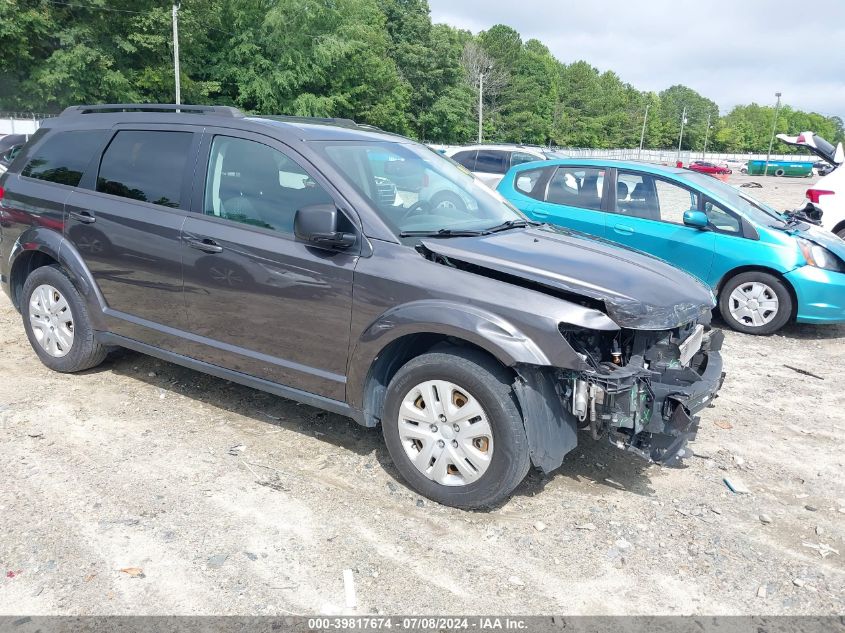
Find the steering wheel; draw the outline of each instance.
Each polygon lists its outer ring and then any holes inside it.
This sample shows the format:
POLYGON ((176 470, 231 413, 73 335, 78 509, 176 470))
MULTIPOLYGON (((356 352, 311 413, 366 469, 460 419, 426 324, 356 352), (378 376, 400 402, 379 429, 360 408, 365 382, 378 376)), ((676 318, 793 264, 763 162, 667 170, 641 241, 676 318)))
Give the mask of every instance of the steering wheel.
POLYGON ((422 214, 430 212, 433 208, 430 202, 422 200, 418 200, 407 210, 402 219, 405 220, 410 218, 416 215, 422 214))

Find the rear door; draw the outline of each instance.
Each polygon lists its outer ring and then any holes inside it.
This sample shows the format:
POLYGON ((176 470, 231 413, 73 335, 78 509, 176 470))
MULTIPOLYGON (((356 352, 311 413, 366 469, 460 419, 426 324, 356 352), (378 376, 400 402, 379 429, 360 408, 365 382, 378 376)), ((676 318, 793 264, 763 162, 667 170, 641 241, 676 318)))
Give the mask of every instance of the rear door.
POLYGON ((485 149, 479 149, 476 158, 474 171, 477 177, 486 185, 494 190, 510 166, 510 152, 501 150, 485 149))
POLYGON ((66 200, 66 237, 82 255, 106 301, 113 332, 154 345, 172 345, 171 338, 164 333, 167 328, 185 328, 180 233, 186 217, 200 134, 194 129, 183 126, 119 126, 109 133, 111 137, 102 155, 86 173, 79 187, 66 200))
MULTIPOLYGON (((317 249, 296 240, 293 233, 294 214, 302 206, 342 203, 330 184, 301 157, 282 144, 262 135, 211 129, 204 136, 192 213, 183 226, 181 253, 184 259, 186 308, 188 313, 188 328, 195 343, 191 355, 204 361, 336 400, 345 399, 345 378, 351 314, 353 273, 360 247, 341 252, 317 249)), ((347 230, 356 231, 351 223, 347 230)))
POLYGON ((691 209, 701 210, 699 193, 676 182, 649 174, 631 171, 618 170, 616 180, 615 212, 607 215, 607 238, 624 245, 659 257, 705 281, 709 278, 714 255, 715 233, 711 230, 704 230, 683 225, 683 213, 691 209))
MULTIPOLYGON (((605 207, 608 197, 605 189, 608 183, 603 167, 562 165, 556 168, 544 188, 535 194, 541 200, 533 206, 532 215, 535 219, 575 230, 592 235, 605 236, 605 207)), ((517 189, 520 183, 516 182, 517 189)))

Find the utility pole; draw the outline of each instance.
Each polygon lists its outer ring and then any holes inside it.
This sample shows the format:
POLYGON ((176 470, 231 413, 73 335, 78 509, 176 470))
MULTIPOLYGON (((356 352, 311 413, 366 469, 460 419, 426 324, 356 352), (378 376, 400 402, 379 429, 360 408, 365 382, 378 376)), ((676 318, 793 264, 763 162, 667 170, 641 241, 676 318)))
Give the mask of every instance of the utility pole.
POLYGON ((681 119, 681 124, 680 131, 678 148, 676 162, 680 162, 681 147, 683 135, 684 128, 686 121, 686 106, 684 106, 681 119))
POLYGON ((178 11, 180 6, 180 2, 175 2, 172 7, 172 18, 173 40, 175 89, 175 102, 177 105, 181 103, 180 73, 179 49, 178 28, 178 11))
POLYGON ((775 94, 777 98, 776 108, 773 123, 772 132, 769 145, 764 173, 764 177, 768 175, 769 164, 773 143, 774 136, 776 131, 777 121, 780 105, 781 92, 776 92, 775 94))
POLYGON ((484 74, 482 71, 479 75, 479 102, 478 107, 479 107, 478 130, 478 144, 482 144, 482 134, 483 112, 483 82, 484 74))
POLYGON ((707 125, 705 133, 704 146, 702 160, 706 160, 706 156, 707 146, 708 139, 712 113, 708 113, 707 125))
POLYGON ((646 104, 646 106, 642 128, 638 154, 638 161, 641 157, 641 153, 643 148, 645 129, 646 131, 646 125, 650 104, 646 104))

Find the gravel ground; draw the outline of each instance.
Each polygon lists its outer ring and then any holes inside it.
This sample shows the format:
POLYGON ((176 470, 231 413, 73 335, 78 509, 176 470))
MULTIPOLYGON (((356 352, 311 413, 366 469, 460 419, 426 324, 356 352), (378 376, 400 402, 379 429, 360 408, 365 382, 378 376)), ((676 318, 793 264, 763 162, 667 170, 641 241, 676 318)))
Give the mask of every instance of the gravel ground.
MULTIPOLYGON (((4 297, 0 301, 0 518, 0 614, 445 614, 468 613, 533 614, 841 614, 845 611, 845 487, 844 478, 845 397, 839 387, 845 366, 845 327, 793 326, 768 339, 728 333, 725 348, 727 380, 715 407, 705 410, 695 453, 681 469, 661 469, 585 437, 560 470, 547 477, 532 474, 509 502, 492 512, 460 512, 419 498, 403 485, 388 458, 378 431, 363 429, 348 420, 126 351, 81 375, 59 375, 44 368, 27 345, 19 316, 4 297), (343 570, 351 569, 359 601, 354 609, 345 606, 343 570), (741 480, 751 492, 735 495, 722 480, 741 480), (812 371, 818 378, 795 372, 784 365, 812 371)), ((763 189, 747 190, 781 208, 798 206, 809 182, 770 178, 763 189)), ((735 176, 734 182, 764 179, 735 176)))

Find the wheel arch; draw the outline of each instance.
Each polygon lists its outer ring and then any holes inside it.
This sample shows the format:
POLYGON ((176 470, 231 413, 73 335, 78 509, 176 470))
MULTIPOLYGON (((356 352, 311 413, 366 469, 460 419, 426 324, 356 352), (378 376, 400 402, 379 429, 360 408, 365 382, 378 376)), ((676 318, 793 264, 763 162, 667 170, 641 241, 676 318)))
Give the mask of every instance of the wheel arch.
MULTIPOLYGON (((375 321, 363 332, 350 356, 347 374, 347 400, 353 408, 363 411, 366 426, 376 425, 384 399, 384 390, 397 369, 409 360, 439 345, 450 345, 463 348, 476 349, 493 358, 504 367, 513 367, 519 364, 550 366, 551 362, 534 342, 510 324, 497 316, 470 305, 462 306, 442 301, 420 301, 400 306, 385 313, 375 321)), ((561 345, 566 346, 565 340, 561 337, 561 345)))
POLYGON ((10 256, 9 283, 10 295, 14 306, 20 311, 20 294, 26 279, 34 270, 43 266, 58 265, 69 277, 87 304, 93 327, 103 329, 103 313, 106 303, 95 282, 93 276, 77 249, 60 234, 52 230, 41 227, 34 227, 21 234, 12 249, 10 256))
POLYGON ((789 293, 792 301, 792 312, 790 315, 790 321, 794 321, 798 311, 798 298, 795 289, 783 273, 775 269, 758 265, 746 265, 737 267, 729 271, 719 280, 716 291, 717 301, 721 302, 721 293, 725 285, 730 280, 740 274, 751 272, 759 272, 769 274, 775 277, 782 283, 789 293))
POLYGON ((834 226, 831 230, 832 233, 837 234, 841 231, 845 231, 845 219, 844 219, 834 226))

